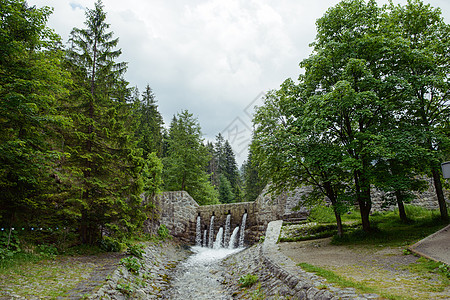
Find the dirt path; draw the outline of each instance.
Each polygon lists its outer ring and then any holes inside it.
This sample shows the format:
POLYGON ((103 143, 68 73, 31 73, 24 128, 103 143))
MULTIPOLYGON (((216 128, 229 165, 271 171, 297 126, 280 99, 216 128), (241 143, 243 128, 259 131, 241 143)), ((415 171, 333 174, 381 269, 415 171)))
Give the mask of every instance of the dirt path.
POLYGON ((61 256, 53 260, 40 261, 32 265, 28 265, 15 268, 8 273, 0 276, 0 299, 42 299, 42 297, 56 299, 79 299, 86 295, 91 293, 105 282, 107 276, 113 272, 117 267, 120 260, 125 255, 116 253, 105 253, 100 255, 67 257, 61 256))
POLYGON ((408 266, 416 263, 418 258, 412 255, 403 255, 403 247, 383 247, 382 245, 369 248, 366 246, 353 246, 351 247, 330 245, 330 239, 319 240, 300 242, 280 243, 279 246, 281 252, 292 259, 296 263, 306 263, 324 268, 333 271, 341 276, 377 289, 381 290, 390 295, 397 296, 401 299, 450 299, 450 287, 443 284, 438 275, 432 274, 425 274, 412 271, 408 266))

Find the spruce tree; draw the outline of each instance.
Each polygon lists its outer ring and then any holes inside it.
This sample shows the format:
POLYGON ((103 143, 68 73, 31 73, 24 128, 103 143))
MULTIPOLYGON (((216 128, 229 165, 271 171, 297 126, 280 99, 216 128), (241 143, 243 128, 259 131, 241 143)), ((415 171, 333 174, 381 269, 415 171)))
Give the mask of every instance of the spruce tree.
POLYGON ((113 33, 108 31, 109 26, 106 22, 106 14, 103 9, 102 1, 97 1, 94 9, 86 9, 85 29, 73 28, 70 39, 71 46, 68 52, 68 62, 75 83, 71 97, 64 106, 69 116, 74 120, 75 130, 65 135, 66 148, 71 154, 70 158, 65 162, 72 188, 72 193, 67 202, 67 211, 79 224, 79 233, 82 242, 91 244, 100 239, 104 228, 108 228, 109 232, 116 233, 119 237, 140 225, 144 218, 140 205, 140 195, 142 191, 142 181, 140 174, 143 164, 142 154, 133 137, 135 130, 130 121, 132 110, 127 101, 132 96, 123 77, 126 70, 126 63, 114 61, 121 55, 121 49, 116 49, 119 38, 113 39, 113 33))
POLYGON ((211 204, 216 203, 218 197, 217 192, 209 182, 209 176, 206 171, 209 160, 208 150, 203 143, 200 126, 197 120, 186 110, 173 117, 169 131, 167 157, 163 158, 164 168, 164 181, 165 189, 171 191, 186 191, 200 204, 211 204))
POLYGON ((136 134, 139 141, 139 147, 143 149, 143 154, 146 158, 150 153, 155 152, 161 158, 163 147, 163 120, 161 115, 158 110, 154 93, 148 84, 142 94, 142 101, 140 101, 138 109, 139 126, 137 129, 136 134))

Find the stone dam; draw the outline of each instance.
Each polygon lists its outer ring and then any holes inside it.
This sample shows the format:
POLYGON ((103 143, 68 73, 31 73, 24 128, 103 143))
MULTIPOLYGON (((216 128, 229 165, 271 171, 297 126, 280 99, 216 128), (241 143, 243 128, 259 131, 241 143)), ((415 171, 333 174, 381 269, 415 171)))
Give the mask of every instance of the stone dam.
POLYGON ((275 220, 294 220, 306 218, 308 211, 305 207, 297 211, 292 211, 292 209, 298 202, 298 198, 285 194, 273 198, 269 195, 261 194, 255 202, 247 202, 213 205, 199 206, 193 198, 185 191, 177 191, 175 192, 165 192, 160 195, 153 201, 157 208, 159 220, 155 221, 148 220, 146 224, 148 232, 154 232, 162 224, 166 225, 171 235, 184 242, 191 245, 195 245, 197 219, 200 215, 200 227, 202 231, 207 230, 209 236, 211 216, 214 216, 214 226, 213 231, 215 235, 219 231, 220 227, 224 227, 229 214, 230 229, 241 225, 243 215, 247 214, 245 229, 245 245, 251 245, 258 241, 260 237, 264 235, 268 223, 275 220))

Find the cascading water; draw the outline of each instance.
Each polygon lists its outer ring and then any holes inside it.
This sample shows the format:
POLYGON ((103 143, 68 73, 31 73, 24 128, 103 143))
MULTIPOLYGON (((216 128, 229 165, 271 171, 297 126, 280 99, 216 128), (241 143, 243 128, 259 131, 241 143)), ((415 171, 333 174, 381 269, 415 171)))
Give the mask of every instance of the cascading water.
POLYGON ((244 247, 244 243, 245 229, 247 214, 248 213, 244 213, 242 220, 240 231, 239 242, 239 247, 242 248, 244 247))
POLYGON ((203 233, 203 242, 202 246, 205 247, 207 247, 207 230, 205 229, 203 233))
POLYGON ((210 226, 209 229, 210 227, 209 236, 209 240, 208 247, 211 248, 213 247, 214 237, 214 216, 215 215, 211 216, 210 226))
POLYGON ((223 246, 226 248, 228 248, 230 236, 230 231, 231 219, 231 215, 230 213, 227 215, 225 227, 224 239, 223 246))
MULTIPOLYGON (((221 260, 230 255, 243 250, 244 233, 247 214, 243 216, 241 225, 236 226, 228 240, 231 223, 231 214, 228 213, 225 227, 220 227, 214 242, 214 216, 211 217, 210 226, 209 230, 205 225, 202 242, 197 240, 201 228, 196 227, 196 245, 191 248, 193 255, 177 267, 174 277, 171 281, 171 289, 164 293, 163 298, 168 299, 233 299, 233 296, 225 289, 221 283, 222 278, 219 278, 216 272, 211 272, 215 266, 217 266, 221 260), (222 243, 225 239, 228 243, 226 244, 222 243), (239 247, 235 247, 239 240, 239 247), (198 245, 203 243, 203 247, 198 245)), ((199 219, 197 217, 197 225, 199 219)))
POLYGON ((231 235, 229 243, 228 248, 231 249, 235 248, 236 241, 239 230, 239 226, 237 226, 233 231, 232 235, 231 235))
POLYGON ((220 228, 217 234, 216 239, 213 245, 213 249, 218 249, 223 248, 223 227, 220 227, 220 228))
POLYGON ((209 228, 205 227, 203 231, 203 238, 202 235, 201 224, 201 220, 200 216, 197 217, 196 232, 195 243, 196 241, 196 246, 217 249, 230 249, 243 248, 244 246, 245 229, 247 216, 247 213, 245 213, 242 218, 242 223, 235 227, 230 236, 231 226, 231 214, 228 214, 226 218, 225 226, 220 228, 216 235, 214 235, 214 229, 215 215, 211 216, 209 228))
POLYGON ((196 246, 200 246, 202 245, 201 234, 201 219, 200 214, 197 218, 196 229, 196 237, 195 242, 196 240, 196 246))

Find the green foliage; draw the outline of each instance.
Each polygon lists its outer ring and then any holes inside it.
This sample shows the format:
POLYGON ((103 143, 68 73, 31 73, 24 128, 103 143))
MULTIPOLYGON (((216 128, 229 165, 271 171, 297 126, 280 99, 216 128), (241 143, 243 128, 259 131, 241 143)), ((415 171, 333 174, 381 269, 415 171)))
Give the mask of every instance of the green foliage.
POLYGON ((121 264, 130 272, 136 274, 138 274, 141 267, 141 263, 139 261, 136 257, 126 257, 121 260, 121 264))
POLYGON ((135 244, 133 245, 129 245, 127 250, 127 254, 134 256, 141 259, 142 257, 143 259, 143 254, 145 253, 144 248, 146 247, 142 244, 135 244))
POLYGON ((102 239, 99 244, 100 249, 106 252, 121 252, 122 250, 122 244, 116 239, 111 237, 105 236, 102 239))
POLYGON ((170 234, 168 229, 165 224, 161 224, 157 231, 158 238, 161 240, 167 240, 165 239, 170 238, 170 234))
POLYGON ((144 182, 144 191, 147 197, 152 198, 159 193, 163 182, 162 179, 163 165, 161 159, 158 158, 155 152, 153 152, 148 154, 147 158, 145 161, 144 167, 142 171, 142 175, 144 182))
POLYGON ((145 90, 142 94, 142 100, 138 100, 138 95, 134 101, 138 101, 137 112, 135 118, 139 123, 136 129, 136 136, 139 140, 138 147, 143 148, 143 156, 146 157, 155 152, 157 156, 161 158, 163 146, 163 120, 157 106, 155 96, 150 86, 147 84, 145 90))
POLYGON ((262 177, 260 173, 261 172, 257 162, 255 161, 252 146, 250 146, 249 153, 247 159, 242 166, 242 170, 244 201, 250 202, 256 200, 263 190, 267 183, 262 177))
POLYGON ((163 176, 165 189, 171 191, 186 191, 201 205, 217 203, 217 195, 209 180, 209 176, 206 171, 209 159, 208 150, 203 144, 200 126, 197 120, 186 110, 173 118, 169 131, 167 157, 163 158, 164 170, 163 176))
POLYGON ((67 96, 68 91, 66 87, 70 82, 70 76, 62 67, 63 53, 59 47, 61 39, 45 25, 52 11, 49 7, 38 8, 28 6, 26 1, 17 0, 2 1, 0 13, 1 24, 0 39, 0 188, 0 213, 4 224, 16 218, 28 219, 44 211, 57 213, 52 201, 56 201, 60 191, 54 190, 54 182, 56 162, 65 155, 58 146, 61 140, 57 131, 70 123, 56 108, 57 101, 67 96))
POLYGON ((232 203, 234 200, 235 196, 232 190, 232 188, 230 182, 224 174, 220 174, 219 193, 219 201, 222 203, 232 203))
MULTIPOLYGON (((106 227, 110 233, 120 239, 124 239, 141 226, 146 217, 141 206, 141 196, 143 185, 141 174, 144 163, 141 150, 136 146, 135 131, 136 122, 132 120, 133 104, 128 101, 131 96, 131 91, 123 77, 126 70, 126 63, 116 62, 122 51, 117 49, 118 41, 109 30, 109 25, 106 21, 106 14, 101 1, 96 1, 94 9, 86 9, 86 29, 73 28, 70 38, 70 47, 67 51, 67 64, 74 80, 73 91, 69 100, 61 104, 63 111, 74 120, 74 129, 64 133, 65 146, 71 154, 70 158, 63 162, 66 179, 70 184, 63 211, 66 217, 76 223, 82 243, 94 244, 100 237, 102 227, 106 227)), ((147 170, 151 169, 154 165, 148 165, 147 170)), ((151 188, 155 189, 156 181, 151 188)), ((148 181, 151 176, 146 176, 148 181)))
POLYGON ((240 285, 242 288, 247 287, 249 287, 256 283, 259 280, 257 275, 247 274, 245 276, 241 276, 239 280, 240 285))
POLYGON ((58 250, 55 245, 42 244, 37 246, 36 245, 35 252, 37 253, 43 257, 49 259, 53 259, 59 254, 58 251, 58 250))
POLYGON ((335 209, 336 220, 339 228, 341 208, 358 204, 363 228, 368 233, 371 229, 369 216, 372 204, 370 189, 374 185, 388 193, 388 200, 394 200, 398 203, 401 217, 406 220, 402 204, 411 198, 411 192, 421 190, 423 185, 416 179, 416 175, 428 173, 433 176, 442 218, 446 219, 447 212, 443 199, 438 166, 449 146, 448 134, 441 134, 450 117, 448 97, 449 79, 445 74, 449 73, 450 27, 443 22, 440 11, 434 9, 418 0, 409 2, 403 6, 390 4, 379 8, 376 1, 345 0, 332 7, 317 22, 317 34, 312 55, 300 63, 305 72, 300 75, 298 84, 289 79, 284 82, 279 90, 267 92, 264 106, 258 108, 254 118, 255 135, 252 149, 263 176, 266 180, 274 182, 270 190, 278 192, 304 185, 312 186, 316 200, 320 201, 327 196, 335 209))
POLYGON ((132 284, 128 283, 118 283, 116 287, 116 289, 125 295, 132 296, 134 292, 134 288, 133 288, 132 284))

